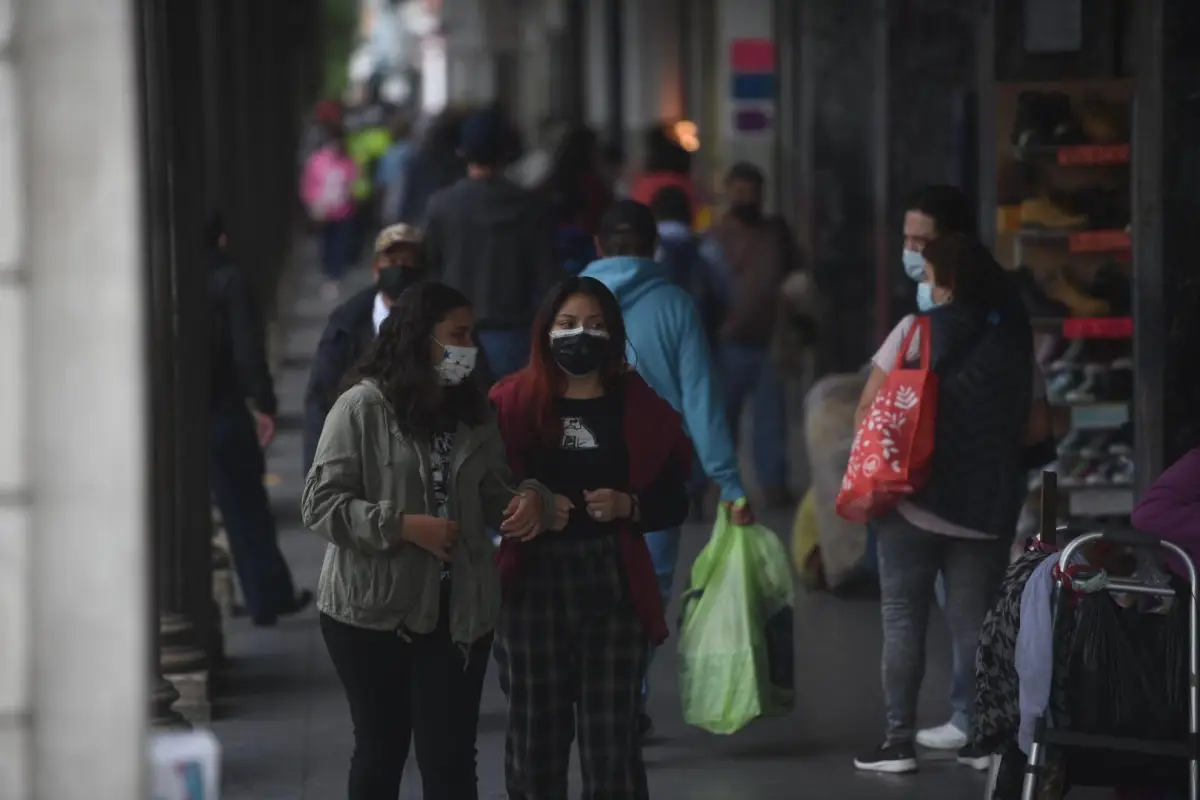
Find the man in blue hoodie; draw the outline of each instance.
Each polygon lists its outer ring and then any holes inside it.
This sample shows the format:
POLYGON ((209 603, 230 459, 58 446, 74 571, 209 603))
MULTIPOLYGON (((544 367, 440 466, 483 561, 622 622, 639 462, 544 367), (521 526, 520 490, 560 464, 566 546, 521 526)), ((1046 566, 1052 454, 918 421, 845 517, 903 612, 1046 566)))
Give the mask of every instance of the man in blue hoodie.
MULTIPOLYGON (((736 523, 748 524, 754 520, 740 478, 738 464, 723 400, 714 382, 715 370, 703 325, 693 297, 672 281, 665 267, 654 260, 657 241, 657 225, 649 206, 630 200, 616 201, 603 219, 596 245, 601 257, 580 274, 602 281, 615 295, 621 308, 627 330, 630 362, 657 393, 680 412, 706 474, 719 486, 723 502, 731 505, 736 523)), ((670 596, 680 541, 680 528, 650 533, 646 537, 665 602, 670 596)), ((643 715, 643 733, 649 728, 649 719, 643 715)))

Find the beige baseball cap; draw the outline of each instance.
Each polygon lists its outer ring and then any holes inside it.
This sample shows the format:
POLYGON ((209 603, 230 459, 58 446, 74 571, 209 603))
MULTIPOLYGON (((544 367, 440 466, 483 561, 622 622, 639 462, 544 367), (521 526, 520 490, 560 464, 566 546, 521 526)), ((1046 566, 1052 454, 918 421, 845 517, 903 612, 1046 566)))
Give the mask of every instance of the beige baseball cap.
POLYGON ((385 228, 377 235, 374 251, 375 255, 379 255, 397 244, 420 244, 424 238, 420 228, 404 223, 398 223, 385 228))

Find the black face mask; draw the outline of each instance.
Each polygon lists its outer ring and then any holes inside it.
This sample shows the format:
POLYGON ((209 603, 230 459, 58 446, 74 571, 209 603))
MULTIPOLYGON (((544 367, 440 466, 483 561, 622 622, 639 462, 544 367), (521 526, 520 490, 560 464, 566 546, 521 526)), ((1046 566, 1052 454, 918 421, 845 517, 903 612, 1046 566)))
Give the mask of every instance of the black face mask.
POLYGON ((392 265, 381 268, 379 274, 376 285, 377 290, 390 300, 394 301, 409 287, 422 281, 425 277, 425 271, 415 267, 404 267, 392 265))
POLYGON ((578 328, 567 331, 552 331, 551 350, 554 358, 564 373, 571 377, 583 377, 598 370, 609 355, 610 341, 605 332, 578 328))
POLYGON ((732 205, 730 211, 733 216, 743 222, 749 224, 753 224, 759 222, 763 216, 762 208, 759 204, 752 202, 740 202, 732 205))

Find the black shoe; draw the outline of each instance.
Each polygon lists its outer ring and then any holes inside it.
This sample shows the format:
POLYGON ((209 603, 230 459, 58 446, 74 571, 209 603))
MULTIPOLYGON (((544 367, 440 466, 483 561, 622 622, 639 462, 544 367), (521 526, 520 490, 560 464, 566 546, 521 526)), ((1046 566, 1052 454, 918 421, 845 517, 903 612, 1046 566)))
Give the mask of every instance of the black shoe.
POLYGON ((900 743, 892 745, 884 744, 869 753, 854 760, 854 765, 859 770, 893 774, 899 774, 915 772, 918 768, 915 752, 915 746, 911 743, 900 743))
POLYGON ((1081 143, 1083 139, 1080 128, 1073 115, 1070 98, 1061 92, 1025 91, 1019 96, 1011 139, 1012 144, 1018 148, 1040 147, 1081 143))
POLYGON ((1014 276, 1021 297, 1031 317, 1043 319, 1060 319, 1069 316, 1069 311, 1066 306, 1046 296, 1039 285, 1032 271, 1028 266, 1022 265, 1017 270, 1014 276))
MULTIPOLYGON (((277 624, 279 616, 291 616, 304 610, 311 605, 315 597, 311 590, 304 589, 297 592, 292 601, 287 607, 280 609, 275 614, 266 614, 258 616, 252 618, 252 624, 256 627, 272 627, 277 624)), ((246 616, 249 610, 243 605, 235 605, 231 612, 234 617, 246 616)))
POLYGON ((643 712, 639 712, 637 719, 637 734, 640 740, 644 740, 653 735, 654 729, 653 722, 650 716, 643 712))
POLYGON ((314 595, 312 591, 304 588, 296 593, 292 603, 289 607, 279 610, 280 616, 289 616, 301 612, 311 605, 314 599, 314 595))
POLYGON ((958 763, 979 771, 985 771, 989 769, 990 763, 990 754, 978 747, 972 744, 968 744, 959 750, 956 759, 958 763))

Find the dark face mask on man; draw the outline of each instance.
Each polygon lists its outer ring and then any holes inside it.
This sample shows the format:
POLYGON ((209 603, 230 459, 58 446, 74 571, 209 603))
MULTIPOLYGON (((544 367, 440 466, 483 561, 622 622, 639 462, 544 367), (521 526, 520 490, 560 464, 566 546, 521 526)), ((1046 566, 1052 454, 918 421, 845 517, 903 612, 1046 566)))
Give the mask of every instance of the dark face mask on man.
POLYGON ((556 362, 568 377, 581 378, 589 375, 600 369, 609 355, 610 341, 608 331, 580 327, 566 330, 554 330, 550 332, 550 341, 551 351, 556 362))
POLYGON ((423 269, 413 266, 389 265, 382 267, 379 271, 376 283, 377 290, 391 301, 395 301, 408 288, 424 279, 426 273, 423 269))

